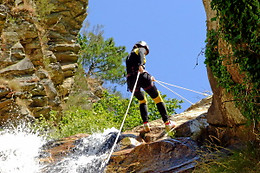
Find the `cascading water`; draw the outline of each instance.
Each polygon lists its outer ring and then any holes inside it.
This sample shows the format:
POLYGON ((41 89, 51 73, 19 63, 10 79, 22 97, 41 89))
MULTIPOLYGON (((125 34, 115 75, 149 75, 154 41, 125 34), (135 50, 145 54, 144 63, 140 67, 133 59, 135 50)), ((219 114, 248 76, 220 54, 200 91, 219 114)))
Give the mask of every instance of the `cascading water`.
POLYGON ((103 169, 105 165, 105 159, 107 159, 108 154, 114 143, 118 130, 117 130, 113 128, 111 129, 105 130, 102 134, 100 133, 96 133, 88 137, 84 138, 81 139, 75 142, 76 147, 74 148, 72 153, 65 158, 59 162, 52 165, 46 165, 48 166, 44 169, 43 169, 45 173, 97 173, 102 172, 103 169))
POLYGON ((36 173, 40 170, 41 166, 37 160, 39 149, 45 143, 45 139, 42 137, 40 137, 38 133, 26 128, 25 124, 22 124, 15 128, 10 127, 6 128, 2 131, 0 131, 0 173, 36 173))
POLYGON ((106 130, 102 133, 96 133, 88 137, 79 139, 75 143, 75 148, 73 148, 73 152, 66 157, 62 160, 57 163, 47 164, 44 165, 39 162, 39 158, 41 157, 43 146, 47 144, 48 142, 45 137, 40 136, 39 133, 36 132, 27 128, 26 129, 26 125, 21 125, 16 128, 11 129, 9 128, 4 130, 0 132, 0 173, 97 173, 102 172, 105 163, 105 159, 107 158, 109 151, 114 143, 118 130, 114 129, 114 128, 106 130))

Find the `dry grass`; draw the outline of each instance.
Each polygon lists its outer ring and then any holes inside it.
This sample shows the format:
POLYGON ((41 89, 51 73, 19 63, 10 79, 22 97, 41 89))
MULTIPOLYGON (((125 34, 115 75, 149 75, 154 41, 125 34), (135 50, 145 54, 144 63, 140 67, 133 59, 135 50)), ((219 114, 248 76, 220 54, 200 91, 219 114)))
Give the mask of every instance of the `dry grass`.
POLYGON ((260 172, 260 151, 259 144, 255 143, 248 143, 248 144, 244 146, 237 149, 230 149, 222 147, 212 144, 205 146, 207 147, 203 151, 199 151, 201 159, 201 160, 197 162, 197 165, 193 173, 251 173, 260 172))

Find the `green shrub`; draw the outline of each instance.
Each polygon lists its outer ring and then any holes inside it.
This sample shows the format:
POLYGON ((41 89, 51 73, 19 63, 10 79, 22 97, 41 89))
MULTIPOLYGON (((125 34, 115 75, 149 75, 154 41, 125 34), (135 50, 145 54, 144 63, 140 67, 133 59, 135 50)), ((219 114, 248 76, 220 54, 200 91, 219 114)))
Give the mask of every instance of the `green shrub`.
POLYGON ((75 108, 73 109, 65 112, 63 117, 59 124, 60 130, 59 129, 60 136, 64 137, 69 136, 80 133, 84 133, 91 134, 95 132, 101 131, 108 128, 112 128, 112 127, 117 125, 113 122, 109 122, 107 117, 106 114, 96 114, 92 111, 90 110, 86 110, 79 108, 75 108))
MULTIPOLYGON (((93 111, 98 114, 105 114, 108 118, 108 120, 113 122, 117 124, 116 128, 119 128, 123 120, 127 107, 129 103, 129 99, 124 99, 119 96, 114 95, 107 92, 104 93, 104 98, 103 98, 98 102, 94 104, 94 106, 93 111)), ((129 110, 123 129, 123 131, 132 129, 133 128, 142 124, 142 120, 140 115, 138 99, 134 98, 129 110)), ((164 98, 167 109, 169 115, 176 114, 175 109, 180 108, 182 107, 178 104, 182 102, 175 99, 165 99, 167 95, 162 95, 162 98, 164 98)), ((154 120, 161 118, 156 106, 151 98, 152 97, 146 96, 148 101, 149 120, 151 121, 154 120)))
MULTIPOLYGON (((91 109, 87 110, 77 106, 72 107, 64 112, 60 121, 57 120, 57 113, 53 111, 48 119, 47 119, 42 116, 39 120, 36 121, 35 126, 42 131, 49 131, 49 136, 53 138, 58 138, 65 137, 73 135, 80 133, 86 133, 91 134, 94 132, 102 131, 106 129, 114 127, 119 129, 123 120, 127 107, 129 103, 129 99, 125 99, 113 94, 107 93, 109 92, 104 92, 104 97, 99 101, 93 104, 91 109)), ((137 126, 142 124, 142 121, 139 110, 139 104, 137 99, 134 99, 129 110, 126 120, 123 127, 123 131, 132 129, 137 126)), ((158 111, 156 106, 150 97, 148 97, 149 106, 148 106, 150 114, 149 117, 151 121, 156 119, 161 118, 158 111)), ((175 109, 181 107, 177 104, 181 102, 174 99, 165 99, 165 103, 167 107, 169 115, 176 113, 175 109)), ((166 94, 161 97, 165 98, 166 94)))

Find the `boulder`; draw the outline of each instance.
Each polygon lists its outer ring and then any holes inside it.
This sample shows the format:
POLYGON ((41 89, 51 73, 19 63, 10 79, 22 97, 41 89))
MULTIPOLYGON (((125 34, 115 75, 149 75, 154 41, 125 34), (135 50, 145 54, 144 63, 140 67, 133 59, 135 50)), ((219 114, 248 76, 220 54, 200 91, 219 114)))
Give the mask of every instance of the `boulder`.
POLYGON ((115 152, 112 156, 108 165, 106 168, 106 172, 120 172, 124 173, 131 172, 149 172, 153 173, 162 172, 182 172, 187 171, 195 167, 195 162, 198 158, 196 151, 198 149, 196 143, 188 138, 180 138, 178 139, 166 139, 150 143, 143 144, 138 146, 131 150, 126 153, 120 154, 123 152, 115 152))
POLYGON ((172 120, 179 123, 176 124, 178 125, 175 129, 175 136, 190 137, 194 140, 198 142, 203 142, 202 139, 206 138, 207 133, 207 129, 209 125, 208 121, 207 120, 207 113, 212 101, 212 96, 208 96, 210 97, 205 98, 191 106, 187 110, 180 114, 173 117, 172 120))

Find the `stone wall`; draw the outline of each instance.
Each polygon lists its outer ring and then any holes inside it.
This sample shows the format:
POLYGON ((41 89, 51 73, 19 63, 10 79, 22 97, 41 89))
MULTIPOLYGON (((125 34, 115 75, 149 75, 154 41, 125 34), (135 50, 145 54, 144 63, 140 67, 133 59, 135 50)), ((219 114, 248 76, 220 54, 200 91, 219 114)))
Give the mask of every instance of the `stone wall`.
POLYGON ((70 89, 73 83, 73 78, 77 68, 77 54, 80 48, 76 43, 77 35, 81 27, 83 22, 87 15, 86 8, 88 4, 88 0, 79 0, 75 1, 63 0, 39 0, 35 1, 31 0, 0 0, 0 43, 1 47, 0 52, 0 122, 4 122, 8 119, 19 116, 22 117, 38 117, 41 115, 47 116, 50 110, 61 110, 61 105, 66 98, 70 94, 70 89))

